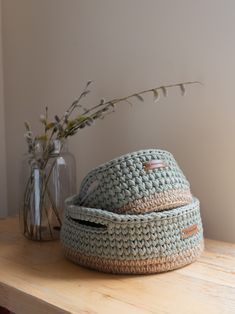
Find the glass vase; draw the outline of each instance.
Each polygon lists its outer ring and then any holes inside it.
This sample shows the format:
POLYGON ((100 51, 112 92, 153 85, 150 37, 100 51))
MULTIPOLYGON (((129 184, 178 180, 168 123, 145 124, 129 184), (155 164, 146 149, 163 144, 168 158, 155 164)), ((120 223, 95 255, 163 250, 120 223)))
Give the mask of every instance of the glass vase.
MULTIPOLYGON (((26 155, 23 162, 22 173, 22 187, 23 185, 22 200, 20 210, 20 224, 23 235, 29 239, 41 241, 51 240, 55 240, 59 238, 60 231, 63 219, 64 203, 66 198, 76 193, 76 169, 75 158, 68 150, 68 145, 67 141, 54 140, 53 144, 53 148, 51 151, 46 163, 34 162, 26 155)), ((43 149, 44 143, 40 141, 36 145, 36 151, 39 156, 43 149)))

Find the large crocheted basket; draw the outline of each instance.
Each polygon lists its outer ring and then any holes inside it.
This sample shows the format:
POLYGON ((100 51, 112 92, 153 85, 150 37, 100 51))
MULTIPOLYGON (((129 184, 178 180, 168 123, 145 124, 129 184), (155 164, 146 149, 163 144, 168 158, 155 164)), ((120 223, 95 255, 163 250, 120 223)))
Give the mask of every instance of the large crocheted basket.
POLYGON ((86 207, 99 208, 118 213, 140 213, 158 211, 173 208, 187 204, 192 201, 192 196, 190 192, 190 185, 171 153, 162 150, 153 149, 149 150, 143 150, 125 155, 115 159, 100 166, 89 172, 82 182, 79 194, 78 204, 86 207))
POLYGON ((114 213, 104 210, 92 208, 88 208, 76 205, 78 201, 77 196, 66 201, 66 207, 63 225, 61 235, 61 240, 65 256, 76 263, 80 265, 95 269, 104 272, 128 274, 145 274, 161 272, 172 270, 186 265, 196 260, 203 249, 203 233, 199 207, 199 202, 195 197, 190 204, 170 210, 137 215, 119 214, 114 213))

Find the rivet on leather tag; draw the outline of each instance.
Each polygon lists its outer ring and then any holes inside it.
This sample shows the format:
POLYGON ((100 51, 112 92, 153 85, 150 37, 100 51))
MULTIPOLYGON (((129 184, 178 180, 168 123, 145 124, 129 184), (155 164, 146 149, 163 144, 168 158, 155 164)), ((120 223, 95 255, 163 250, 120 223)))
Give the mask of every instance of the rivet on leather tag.
POLYGON ((194 224, 182 230, 182 234, 181 235, 183 239, 185 239, 194 235, 198 232, 198 228, 197 224, 194 224))
POLYGON ((162 168, 167 167, 167 163, 165 161, 161 160, 150 160, 152 161, 145 162, 144 165, 144 170, 146 171, 158 168, 162 168))

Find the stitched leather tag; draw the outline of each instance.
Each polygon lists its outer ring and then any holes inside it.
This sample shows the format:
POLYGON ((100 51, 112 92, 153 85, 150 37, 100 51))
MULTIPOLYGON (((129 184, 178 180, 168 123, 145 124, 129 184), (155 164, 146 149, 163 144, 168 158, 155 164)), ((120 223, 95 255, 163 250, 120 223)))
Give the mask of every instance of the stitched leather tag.
POLYGON ((144 170, 146 171, 158 168, 162 168, 167 167, 167 163, 165 161, 161 160, 150 160, 152 161, 145 162, 144 165, 144 170))
POLYGON ((182 230, 182 234, 181 235, 183 239, 185 239, 194 235, 198 232, 198 228, 197 224, 194 224, 182 230))

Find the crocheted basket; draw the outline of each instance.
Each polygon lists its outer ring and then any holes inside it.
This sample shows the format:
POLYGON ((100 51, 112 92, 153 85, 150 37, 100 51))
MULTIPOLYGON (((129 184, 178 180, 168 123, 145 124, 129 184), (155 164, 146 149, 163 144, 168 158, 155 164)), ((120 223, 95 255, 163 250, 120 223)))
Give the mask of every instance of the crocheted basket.
POLYGON ((125 155, 104 164, 94 169, 86 176, 82 182, 79 194, 78 204, 86 207, 99 208, 118 213, 127 213, 132 214, 163 210, 173 208, 187 204, 192 201, 192 197, 189 184, 171 153, 161 150, 152 149, 150 150, 143 150, 125 155))
POLYGON ((194 198, 192 203, 188 205, 170 210, 137 215, 117 214, 103 210, 76 206, 77 200, 77 196, 67 200, 64 221, 61 234, 61 240, 65 256, 69 259, 80 265, 101 271, 112 273, 135 274, 145 274, 161 272, 172 270, 186 265, 196 260, 203 249, 203 233, 198 200, 194 198))

